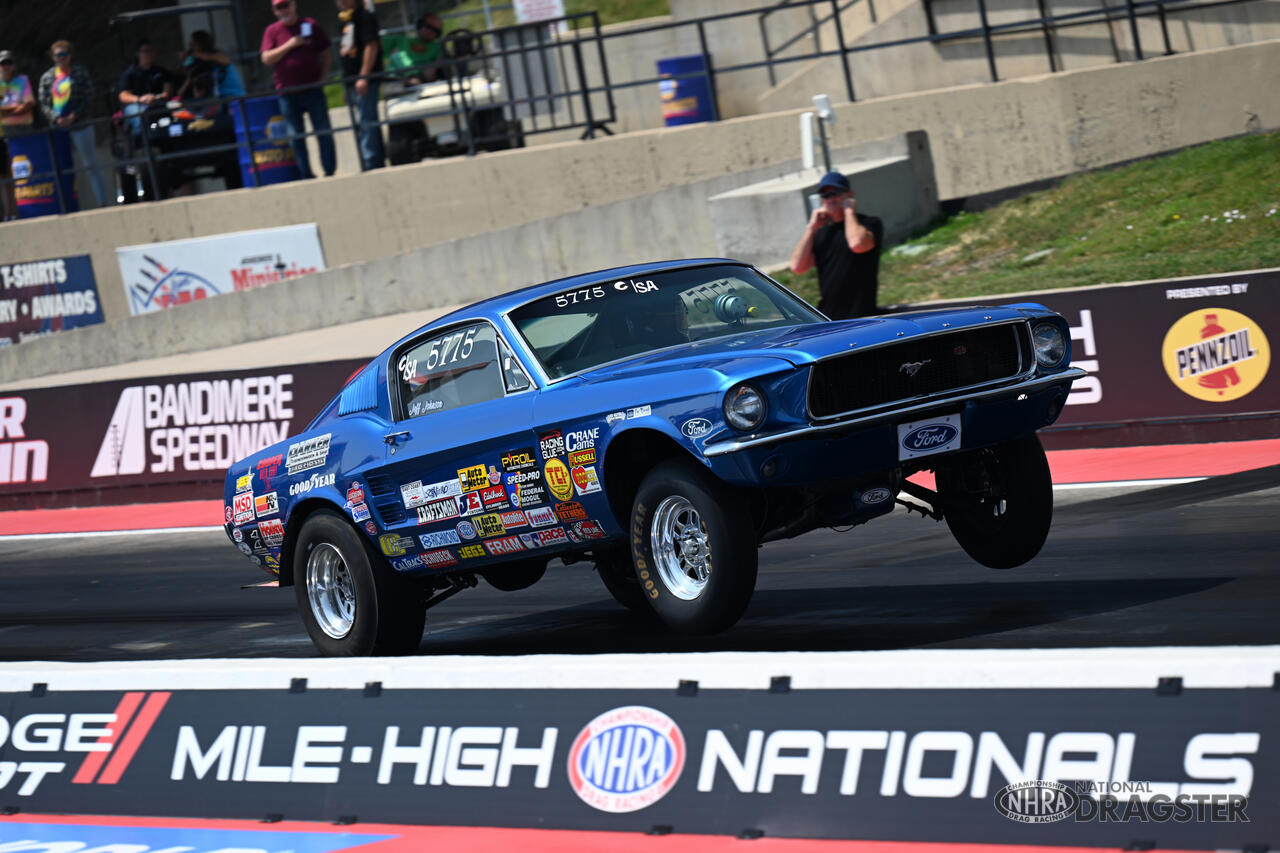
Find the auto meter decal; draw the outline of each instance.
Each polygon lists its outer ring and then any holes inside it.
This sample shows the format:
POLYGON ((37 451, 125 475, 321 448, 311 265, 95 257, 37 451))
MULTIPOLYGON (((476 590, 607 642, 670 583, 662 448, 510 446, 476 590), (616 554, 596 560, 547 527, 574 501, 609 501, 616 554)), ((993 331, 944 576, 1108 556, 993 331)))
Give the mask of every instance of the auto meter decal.
POLYGON ((553 457, 546 462, 544 470, 547 486, 558 500, 565 501, 573 497, 573 485, 568 467, 560 459, 553 457))
POLYGON ((626 706, 607 711, 589 722, 574 740, 568 755, 568 773, 571 787, 584 802, 601 811, 616 813, 634 812, 651 805, 667 794, 679 779, 686 757, 685 739, 678 725, 663 712, 644 706, 626 706))
POLYGON ((1230 402, 1242 398, 1258 387, 1267 375, 1270 359, 1269 343, 1261 327, 1245 314, 1225 308, 1202 308, 1185 315, 1171 326, 1163 341, 1162 358, 1166 374, 1178 389, 1191 397, 1208 402, 1230 402))

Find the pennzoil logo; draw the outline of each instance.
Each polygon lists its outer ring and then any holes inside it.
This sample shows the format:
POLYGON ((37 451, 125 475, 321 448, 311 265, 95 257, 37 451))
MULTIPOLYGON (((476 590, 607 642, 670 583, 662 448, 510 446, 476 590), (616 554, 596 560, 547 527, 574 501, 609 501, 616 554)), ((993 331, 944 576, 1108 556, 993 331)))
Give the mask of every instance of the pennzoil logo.
POLYGON ((1267 375, 1270 359, 1269 343, 1261 327, 1245 314, 1222 308, 1203 308, 1183 316, 1170 327, 1163 342, 1162 355, 1165 371, 1177 388, 1192 397, 1209 402, 1230 402, 1242 398, 1258 387, 1267 375))

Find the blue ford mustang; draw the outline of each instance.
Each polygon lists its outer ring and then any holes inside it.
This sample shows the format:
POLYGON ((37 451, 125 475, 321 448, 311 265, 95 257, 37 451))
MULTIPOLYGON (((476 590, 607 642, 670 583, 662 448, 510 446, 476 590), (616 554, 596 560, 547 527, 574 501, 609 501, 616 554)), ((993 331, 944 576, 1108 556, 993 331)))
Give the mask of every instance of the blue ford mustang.
POLYGON ((713 259, 624 267, 546 283, 480 302, 439 319, 394 344, 357 373, 301 434, 234 464, 226 479, 226 530, 240 549, 294 588, 304 624, 322 654, 353 655, 412 651, 421 641, 425 609, 482 579, 502 590, 519 590, 539 580, 552 557, 592 560, 608 591, 628 608, 655 615, 676 630, 697 633, 725 629, 741 616, 755 587, 758 545, 825 526, 858 524, 890 512, 904 494, 927 515, 945 519, 962 549, 979 562, 998 569, 1020 565, 1040 552, 1052 518, 1051 480, 1036 430, 1056 420, 1079 369, 1069 367, 1069 330, 1062 317, 1037 304, 937 310, 832 322, 750 265, 713 259), (905 479, 921 469, 935 472, 936 491, 905 479))

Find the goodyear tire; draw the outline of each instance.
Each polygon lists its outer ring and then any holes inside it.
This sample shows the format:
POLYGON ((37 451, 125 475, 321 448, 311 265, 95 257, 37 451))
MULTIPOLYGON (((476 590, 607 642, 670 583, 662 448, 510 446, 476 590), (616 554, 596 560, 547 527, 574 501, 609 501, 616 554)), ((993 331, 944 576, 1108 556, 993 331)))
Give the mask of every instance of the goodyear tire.
POLYGON ((757 552, 749 509, 740 495, 684 462, 670 461, 660 464, 644 478, 634 499, 631 517, 631 546, 635 572, 646 601, 663 622, 682 633, 703 634, 723 630, 734 624, 744 612, 754 590, 757 570, 757 552))
POLYGON ((322 509, 308 517, 302 526, 294 552, 293 571, 296 601, 307 632, 321 653, 327 656, 356 656, 402 654, 415 651, 421 641, 425 618, 425 600, 422 586, 396 573, 342 515, 322 509))
POLYGON ((1044 451, 1037 435, 1030 435, 967 454, 949 468, 937 471, 939 491, 944 500, 944 517, 954 537, 967 554, 981 564, 991 568, 1004 569, 1020 566, 1035 557, 1044 545, 1051 524, 1053 505, 1052 481, 1044 451))

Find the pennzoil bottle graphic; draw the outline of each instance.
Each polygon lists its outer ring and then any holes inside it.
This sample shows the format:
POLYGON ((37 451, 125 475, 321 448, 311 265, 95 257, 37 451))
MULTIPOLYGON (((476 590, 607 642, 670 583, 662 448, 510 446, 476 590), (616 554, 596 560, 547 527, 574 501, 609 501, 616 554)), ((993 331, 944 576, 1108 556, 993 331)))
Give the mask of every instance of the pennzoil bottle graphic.
POLYGON ((1261 326, 1245 314, 1225 308, 1205 307, 1184 315, 1171 326, 1163 341, 1162 358, 1166 373, 1176 387, 1191 397, 1208 402, 1229 402, 1240 399, 1256 389, 1266 379, 1270 362, 1269 342, 1261 326))
MULTIPOLYGON (((1199 376, 1197 384, 1204 388, 1215 389, 1220 396, 1225 393, 1223 389, 1238 385, 1241 381, 1235 366, 1231 366, 1199 376)), ((1205 326, 1200 330, 1201 341, 1217 337, 1226 333, 1227 329, 1218 323, 1218 315, 1214 313, 1209 313, 1204 316, 1205 326)), ((1247 331, 1244 331, 1245 341, 1247 347, 1247 331)))

